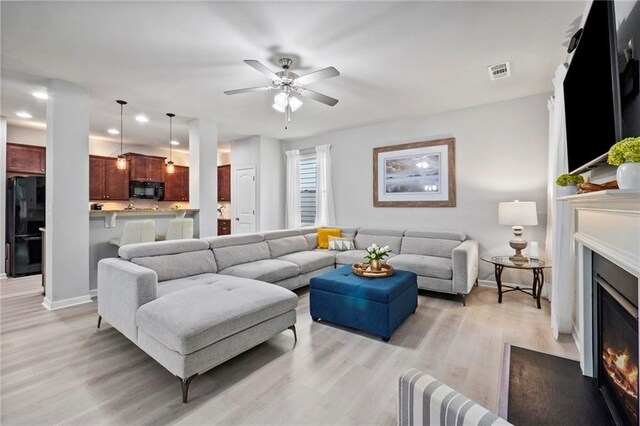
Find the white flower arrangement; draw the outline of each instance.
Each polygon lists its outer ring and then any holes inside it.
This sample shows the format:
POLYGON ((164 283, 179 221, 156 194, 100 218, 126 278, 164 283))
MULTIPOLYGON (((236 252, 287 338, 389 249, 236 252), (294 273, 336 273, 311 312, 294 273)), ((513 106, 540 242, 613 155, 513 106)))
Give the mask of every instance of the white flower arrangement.
POLYGON ((373 244, 366 249, 367 254, 364 258, 368 260, 381 260, 388 256, 391 251, 389 246, 380 247, 375 244, 373 244))

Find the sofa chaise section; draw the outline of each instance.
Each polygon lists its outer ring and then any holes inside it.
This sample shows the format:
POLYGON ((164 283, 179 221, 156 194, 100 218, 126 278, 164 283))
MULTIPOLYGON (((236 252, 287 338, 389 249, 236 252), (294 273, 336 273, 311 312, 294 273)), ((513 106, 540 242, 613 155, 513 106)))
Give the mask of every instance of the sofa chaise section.
POLYGON ((194 239, 127 245, 119 249, 120 259, 102 259, 98 265, 98 329, 102 317, 180 379, 182 384, 183 402, 187 401, 189 384, 194 377, 288 329, 295 331, 297 296, 289 290, 265 282, 218 273, 218 265, 208 241, 194 239))

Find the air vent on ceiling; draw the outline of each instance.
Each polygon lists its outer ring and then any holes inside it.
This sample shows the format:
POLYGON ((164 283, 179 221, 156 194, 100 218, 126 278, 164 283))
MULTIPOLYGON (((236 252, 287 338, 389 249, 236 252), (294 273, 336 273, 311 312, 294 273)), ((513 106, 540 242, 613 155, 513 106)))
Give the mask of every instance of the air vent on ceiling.
POLYGON ((510 64, 508 60, 506 62, 493 65, 488 67, 488 69, 491 81, 493 81, 511 76, 510 64))

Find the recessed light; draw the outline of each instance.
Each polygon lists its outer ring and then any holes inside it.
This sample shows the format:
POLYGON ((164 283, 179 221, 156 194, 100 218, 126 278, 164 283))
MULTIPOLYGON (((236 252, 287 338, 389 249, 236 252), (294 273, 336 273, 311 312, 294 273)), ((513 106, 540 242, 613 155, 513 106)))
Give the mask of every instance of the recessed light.
POLYGON ((145 123, 149 121, 148 117, 142 114, 140 114, 135 117, 135 118, 138 122, 143 123, 145 123))
POLYGON ((21 117, 19 118, 30 119, 34 117, 29 113, 25 111, 18 111, 17 113, 16 111, 16 116, 21 117))
POLYGON ((43 100, 47 100, 48 99, 48 95, 46 91, 35 91, 31 93, 35 98, 43 100))
POLYGON ((118 135, 120 134, 119 130, 118 130, 114 128, 110 128, 106 131, 110 134, 113 135, 118 135))
POLYGON ((175 146, 180 145, 180 142, 176 140, 172 140, 170 143, 170 144, 175 146))

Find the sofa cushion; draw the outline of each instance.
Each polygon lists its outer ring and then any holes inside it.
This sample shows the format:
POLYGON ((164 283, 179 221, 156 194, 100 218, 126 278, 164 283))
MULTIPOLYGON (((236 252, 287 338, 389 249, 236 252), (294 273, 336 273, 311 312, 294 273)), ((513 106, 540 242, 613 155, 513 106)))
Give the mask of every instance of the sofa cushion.
POLYGON ((298 298, 293 292, 277 286, 241 278, 227 277, 211 285, 201 285, 170 293, 144 305, 137 311, 136 322, 139 328, 169 348, 184 355, 189 354, 251 327, 294 309, 297 305, 298 298))
POLYGON ((120 247, 117 254, 124 260, 129 260, 136 257, 143 257, 167 255, 203 250, 208 248, 208 244, 205 240, 191 239, 184 239, 180 240, 176 240, 153 242, 130 244, 120 247))
POLYGON ((431 256, 451 258, 453 249, 462 243, 457 240, 410 237, 404 237, 402 241, 401 254, 413 254, 431 256))
POLYGON ((266 242, 269 248, 270 256, 273 259, 292 253, 302 251, 309 251, 307 241, 304 236, 300 235, 292 236, 268 240, 266 242))
POLYGON ((208 249, 160 256, 138 257, 131 258, 131 262, 155 271, 158 277, 158 282, 163 281, 206 273, 217 273, 217 268, 213 253, 208 249))
POLYGON ((318 246, 318 238, 317 233, 308 233, 303 235, 307 243, 308 249, 309 250, 313 250, 317 248, 318 246))
POLYGON ((256 233, 250 234, 229 235, 205 238, 204 241, 206 241, 211 249, 233 246, 235 246, 256 243, 264 241, 264 236, 261 234, 256 233))
POLYGON ((202 285, 209 285, 229 278, 228 276, 211 273, 205 273, 203 274, 195 275, 166 281, 158 283, 157 296, 158 298, 170 293, 192 287, 202 285))
POLYGON ((392 253, 398 254, 400 253, 402 238, 404 231, 395 229, 382 229, 360 228, 355 237, 355 245, 357 250, 364 250, 371 245, 375 243, 379 246, 383 247, 387 245, 390 247, 392 253))
POLYGON ((391 265, 396 269, 406 270, 414 272, 418 275, 443 279, 452 279, 452 261, 448 258, 428 256, 408 254, 401 254, 387 259, 387 263, 391 265))
POLYGON ((267 243, 263 241, 255 243, 221 247, 212 249, 219 270, 221 270, 237 265, 271 258, 270 257, 269 249, 267 243))
POLYGON ((350 251, 337 252, 335 253, 336 264, 344 265, 345 264, 362 263, 368 261, 363 257, 368 253, 364 250, 348 250, 350 251))
POLYGON ((297 276, 300 272, 300 268, 294 263, 273 259, 266 259, 247 263, 235 265, 220 271, 220 274, 236 276, 237 277, 249 278, 272 283, 288 278, 297 276))
POLYGON ((278 239, 294 236, 301 236, 302 232, 298 229, 286 229, 282 230, 275 230, 262 232, 265 241, 273 240, 278 239))
POLYGON ((406 230, 404 234, 405 237, 431 238, 436 239, 440 239, 453 240, 463 242, 467 237, 464 232, 456 231, 439 231, 417 230, 406 230))
POLYGON ((300 251, 302 252, 293 253, 282 256, 277 259, 293 263, 299 266, 301 274, 309 272, 326 267, 335 265, 335 258, 333 255, 326 252, 312 251, 300 251))
POLYGON ((338 228, 318 228, 317 234, 318 238, 318 248, 328 249, 328 237, 331 236, 341 237, 341 230, 338 228))
POLYGON ((337 237, 329 236, 328 241, 329 239, 329 245, 328 250, 339 251, 355 250, 355 246, 353 238, 349 238, 337 237))

